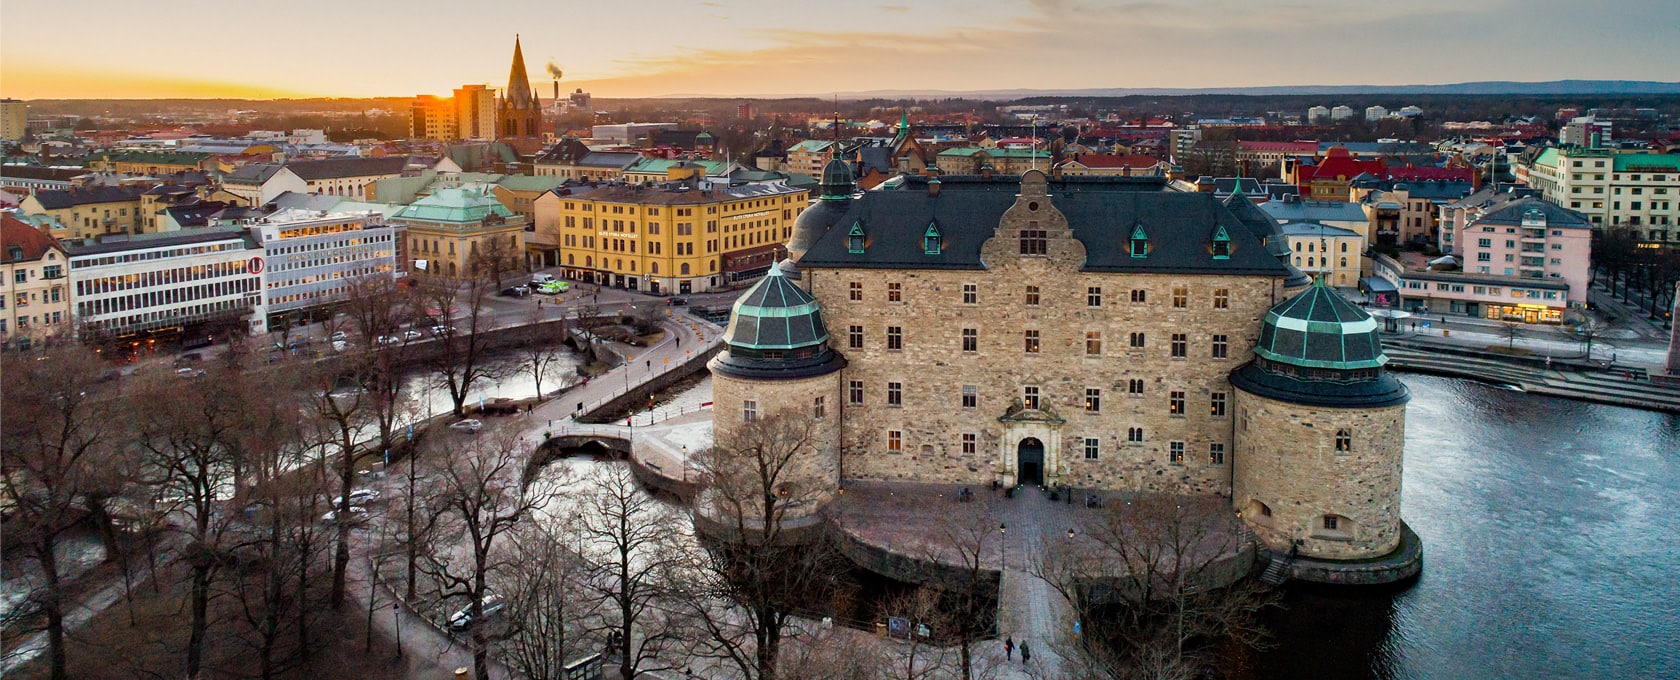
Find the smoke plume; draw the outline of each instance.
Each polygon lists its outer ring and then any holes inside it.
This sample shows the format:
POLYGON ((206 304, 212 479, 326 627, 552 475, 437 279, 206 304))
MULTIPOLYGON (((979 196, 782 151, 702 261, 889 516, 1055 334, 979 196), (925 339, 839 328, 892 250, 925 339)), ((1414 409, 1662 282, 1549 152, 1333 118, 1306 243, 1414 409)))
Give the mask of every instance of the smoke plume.
POLYGON ((552 79, 557 81, 562 79, 562 70, 552 61, 547 63, 546 68, 547 72, 552 76, 552 79))

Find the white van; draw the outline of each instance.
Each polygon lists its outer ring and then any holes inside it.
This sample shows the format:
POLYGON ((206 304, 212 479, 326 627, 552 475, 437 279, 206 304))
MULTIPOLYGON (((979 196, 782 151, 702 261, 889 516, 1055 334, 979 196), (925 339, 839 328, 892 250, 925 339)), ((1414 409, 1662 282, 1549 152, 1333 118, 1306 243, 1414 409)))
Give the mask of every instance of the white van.
POLYGON ((531 284, 534 286, 555 281, 555 277, 549 274, 543 273, 536 273, 531 276, 531 284))

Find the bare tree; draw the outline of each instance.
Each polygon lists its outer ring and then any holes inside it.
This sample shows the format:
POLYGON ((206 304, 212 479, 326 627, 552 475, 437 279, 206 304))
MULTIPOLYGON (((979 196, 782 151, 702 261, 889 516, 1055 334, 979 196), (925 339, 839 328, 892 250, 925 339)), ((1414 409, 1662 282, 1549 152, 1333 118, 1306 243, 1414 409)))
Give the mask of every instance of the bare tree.
MULTIPOLYGON (((551 373, 556 363, 560 362, 564 355, 555 342, 549 338, 533 335, 522 345, 522 371, 532 376, 536 393, 536 397, 539 402, 544 400, 543 379, 551 373)), ((528 326, 536 327, 545 321, 540 308, 533 306, 527 319, 528 326)), ((565 322, 562 318, 560 332, 556 335, 563 340, 566 336, 565 322)))
POLYGON ((619 661, 619 676, 628 679, 646 671, 670 669, 670 663, 656 663, 662 650, 679 641, 678 622, 673 620, 666 602, 682 577, 687 552, 673 528, 679 525, 679 516, 672 508, 643 489, 627 467, 611 466, 592 472, 577 527, 581 535, 581 554, 587 587, 600 605, 604 622, 600 628, 619 661))
MULTIPOLYGON (((116 443, 108 416, 98 404, 107 391, 99 383, 101 366, 95 357, 77 345, 57 345, 37 357, 7 353, 2 366, 7 379, 0 426, 6 453, 0 472, 0 487, 11 504, 13 517, 7 520, 8 541, 19 541, 42 570, 42 591, 31 597, 45 614, 50 675, 55 680, 67 678, 67 660, 64 635, 65 591, 58 555, 62 536, 79 523, 92 508, 93 500, 122 485, 128 466, 115 459, 123 447, 116 443)), ((107 540, 107 549, 116 549, 114 542, 107 540)))
POLYGON ((498 550, 520 520, 526 518, 549 497, 546 482, 533 481, 528 489, 521 478, 527 462, 518 435, 511 432, 485 432, 439 458, 437 474, 430 486, 429 510, 437 525, 422 556, 421 571, 437 582, 443 599, 465 597, 473 622, 471 634, 475 676, 479 680, 489 679, 488 655, 490 638, 486 630, 483 604, 490 593, 490 576, 513 553, 498 550))
POLYGON ((1596 341, 1606 336, 1608 327, 1596 320, 1590 318, 1569 329, 1569 334, 1583 345, 1583 357, 1590 361, 1593 346, 1596 341))
POLYGON ((1083 627, 1083 635, 1064 650, 1063 657, 1088 676, 1107 678, 1195 678, 1214 652, 1211 642, 1225 640, 1256 647, 1265 646, 1267 634, 1258 623, 1257 612, 1276 603, 1276 594, 1249 578, 1222 585, 1240 576, 1240 561, 1233 561, 1245 540, 1237 522, 1216 498, 1196 499, 1156 494, 1114 504, 1094 515, 1080 515, 1078 531, 1064 540, 1049 540, 1030 562, 1029 570, 1047 581, 1068 599, 1083 627))
POLYGON ((1502 322, 1501 334, 1507 341, 1507 349, 1514 352, 1514 345, 1515 341, 1524 335, 1524 328, 1521 322, 1510 321, 1502 322))
POLYGON ((733 667, 744 677, 771 680, 780 676, 778 663, 783 641, 801 604, 830 589, 843 568, 843 561, 819 533, 811 543, 793 533, 789 513, 810 512, 825 491, 809 483, 801 473, 819 453, 812 419, 805 413, 778 411, 748 422, 718 438, 713 448, 699 456, 698 464, 710 481, 697 512, 712 514, 726 535, 719 544, 701 553, 695 596, 687 598, 700 631, 699 653, 733 667))
POLYGON ((524 253, 516 247, 516 241, 495 236, 472 242, 472 251, 468 257, 467 267, 470 277, 493 283, 496 290, 501 290, 504 275, 522 269, 524 265, 524 253))
POLYGON ((485 332, 494 327, 491 312, 486 303, 491 291, 488 283, 478 277, 460 281, 432 277, 423 281, 420 287, 421 302, 446 332, 437 337, 430 364, 438 380, 448 390, 456 416, 465 416, 465 403, 473 387, 480 382, 500 377, 499 369, 487 361, 489 336, 485 332))
POLYGON ((505 629, 495 645, 513 670, 534 680, 565 680, 564 665, 583 649, 582 621, 594 614, 595 607, 584 587, 577 551, 566 544, 565 528, 552 526, 550 522, 528 521, 517 525, 508 537, 508 552, 515 556, 508 568, 496 571, 494 585, 506 604, 504 612, 505 629))
MULTIPOLYGON (((995 527, 985 499, 937 508, 927 508, 924 515, 937 518, 930 532, 934 539, 925 550, 920 565, 940 564, 937 573, 923 574, 924 589, 931 594, 917 597, 933 597, 935 606, 921 613, 942 639, 956 648, 957 669, 964 680, 970 680, 976 676, 972 653, 974 643, 991 631, 996 608, 997 577, 984 558, 989 545, 997 545, 1002 539, 995 527)), ((921 599, 903 604, 921 606, 921 599)))

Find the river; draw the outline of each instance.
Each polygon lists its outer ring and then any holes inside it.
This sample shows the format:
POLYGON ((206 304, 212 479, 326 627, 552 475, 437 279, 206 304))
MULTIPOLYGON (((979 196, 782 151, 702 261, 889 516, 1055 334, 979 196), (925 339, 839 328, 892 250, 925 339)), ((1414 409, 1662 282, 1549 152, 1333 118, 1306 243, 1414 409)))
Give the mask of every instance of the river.
POLYGON ((1413 396, 1407 415, 1403 516, 1425 543, 1423 574, 1410 588, 1354 590, 1291 586, 1281 609, 1266 615, 1278 647, 1249 656, 1234 675, 1252 679, 1293 678, 1680 678, 1680 524, 1680 417, 1524 394, 1460 380, 1404 374, 1413 396))

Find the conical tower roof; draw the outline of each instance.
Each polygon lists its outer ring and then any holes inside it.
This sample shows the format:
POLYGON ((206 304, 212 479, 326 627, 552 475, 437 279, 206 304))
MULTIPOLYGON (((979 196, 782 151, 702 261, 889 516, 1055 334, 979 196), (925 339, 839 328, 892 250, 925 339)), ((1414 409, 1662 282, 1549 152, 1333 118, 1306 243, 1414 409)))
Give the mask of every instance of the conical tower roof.
POLYGON ((508 85, 504 97, 509 106, 516 109, 522 109, 533 108, 534 98, 527 72, 519 38, 516 34, 516 42, 508 85))
POLYGON ((828 347, 829 334, 823 321, 819 303, 812 296, 782 274, 781 267, 772 265, 765 276, 734 303, 730 322, 722 335, 727 349, 710 364, 713 371, 740 378, 779 379, 806 377, 828 373, 845 366, 845 360, 828 347))

